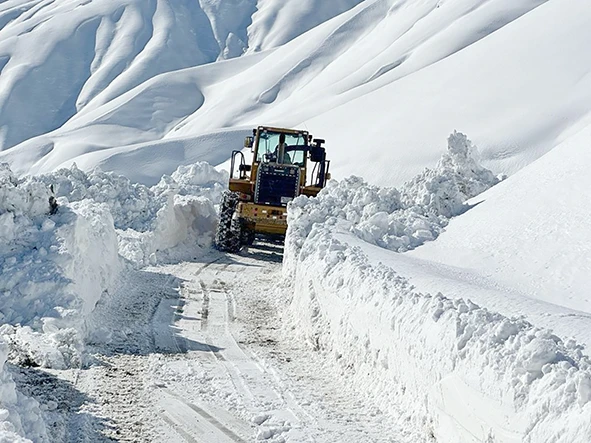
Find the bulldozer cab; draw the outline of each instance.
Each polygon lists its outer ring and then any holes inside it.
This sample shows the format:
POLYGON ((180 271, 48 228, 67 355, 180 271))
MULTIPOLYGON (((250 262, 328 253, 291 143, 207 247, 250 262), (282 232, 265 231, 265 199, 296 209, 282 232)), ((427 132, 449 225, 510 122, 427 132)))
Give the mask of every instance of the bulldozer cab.
POLYGON ((232 156, 230 173, 231 177, 230 183, 245 190, 244 186, 240 186, 240 182, 248 181, 253 186, 256 182, 257 175, 261 165, 270 164, 287 166, 291 165, 299 167, 300 186, 303 194, 310 195, 315 195, 326 183, 330 176, 328 169, 330 162, 326 159, 325 150, 322 146, 325 140, 313 139, 308 131, 260 126, 253 130, 253 136, 246 137, 244 147, 250 148, 253 155, 251 164, 247 164, 244 153, 240 151, 233 151, 232 156), (314 163, 313 171, 307 170, 310 162, 314 163), (307 187, 315 189, 302 189, 307 187))

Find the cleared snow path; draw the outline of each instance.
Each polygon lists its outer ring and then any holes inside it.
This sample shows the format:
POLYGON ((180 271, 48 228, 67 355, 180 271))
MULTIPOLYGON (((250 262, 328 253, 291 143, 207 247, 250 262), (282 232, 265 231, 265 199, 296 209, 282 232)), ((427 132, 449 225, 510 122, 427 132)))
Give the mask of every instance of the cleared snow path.
POLYGON ((347 381, 334 376, 321 355, 284 332, 279 314, 289 295, 281 281, 281 249, 276 245, 263 244, 240 255, 212 254, 199 262, 188 262, 145 269, 127 278, 118 295, 100 302, 93 327, 97 332, 97 343, 92 348, 92 361, 81 370, 59 371, 23 369, 18 378, 21 389, 39 400, 54 421, 51 431, 52 441, 140 441, 217 443, 262 441, 279 442, 323 442, 327 441, 386 442, 418 441, 412 431, 402 429, 396 420, 361 400, 347 381), (112 335, 108 345, 101 345, 100 332, 112 335))

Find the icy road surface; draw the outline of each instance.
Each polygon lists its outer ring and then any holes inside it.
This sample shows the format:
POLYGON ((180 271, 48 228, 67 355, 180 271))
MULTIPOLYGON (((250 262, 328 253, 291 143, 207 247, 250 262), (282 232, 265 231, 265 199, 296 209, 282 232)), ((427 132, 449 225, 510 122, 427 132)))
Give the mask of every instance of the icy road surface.
POLYGON ((99 306, 102 325, 116 337, 108 346, 95 344, 92 349, 94 360, 84 369, 68 371, 22 369, 16 380, 22 390, 54 408, 51 441, 141 441, 214 443, 263 441, 278 442, 388 442, 423 441, 412 431, 401 429, 395 418, 381 413, 377 407, 363 403, 346 380, 334 376, 332 371, 324 369, 322 356, 281 331, 279 309, 290 296, 281 274, 282 250, 278 245, 263 244, 240 255, 213 254, 199 261, 150 268, 139 272, 125 282, 122 293, 99 306))

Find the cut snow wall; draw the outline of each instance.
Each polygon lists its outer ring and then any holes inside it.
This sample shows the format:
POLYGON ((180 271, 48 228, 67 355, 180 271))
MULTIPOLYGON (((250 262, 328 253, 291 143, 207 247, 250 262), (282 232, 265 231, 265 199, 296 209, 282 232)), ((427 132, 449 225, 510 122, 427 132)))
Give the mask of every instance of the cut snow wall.
POLYGON ((12 362, 31 360, 42 366, 64 368, 79 364, 82 344, 88 333, 86 323, 104 292, 114 292, 120 274, 125 268, 123 257, 136 266, 142 266, 183 247, 183 256, 195 257, 199 250, 210 246, 217 220, 213 199, 218 199, 223 189, 222 181, 227 183, 227 175, 202 162, 179 169, 152 188, 132 183, 125 177, 96 170, 88 174, 73 167, 37 177, 17 178, 6 165, 0 164, 0 332, 10 345, 12 362), (49 199, 53 191, 58 198, 57 213, 50 214, 49 199))
POLYGON ((193 258, 199 246, 209 246, 218 219, 212 199, 219 199, 228 175, 219 172, 205 162, 179 168, 171 177, 165 176, 157 186, 150 188, 132 183, 125 177, 97 171, 87 174, 74 167, 38 177, 17 178, 5 164, 0 164, 0 442, 29 442, 23 435, 34 441, 46 441, 47 437, 37 402, 20 394, 4 364, 9 359, 12 364, 26 363, 61 369, 78 366, 81 362, 84 339, 92 333, 87 326, 96 305, 106 291, 116 295, 119 275, 125 268, 121 254, 140 267, 158 252, 163 253, 186 242, 188 252, 193 258), (59 197, 57 212, 51 214, 49 200, 53 192, 59 197))
POLYGON ((285 271, 294 280, 294 296, 290 309, 290 314, 300 333, 324 352, 349 375, 359 390, 386 411, 403 415, 428 435, 433 433, 439 442, 459 443, 477 441, 547 443, 591 442, 591 361, 573 341, 564 342, 548 331, 538 329, 523 320, 506 318, 467 301, 447 299, 444 295, 417 294, 406 280, 384 266, 372 266, 362 251, 339 242, 332 237, 331 230, 338 229, 338 222, 334 227, 317 224, 306 238, 299 238, 294 230, 287 234, 286 253, 292 258, 284 263, 285 271))
POLYGON ((34 441, 46 441, 47 437, 45 425, 41 418, 41 413, 38 402, 32 399, 26 397, 16 390, 16 386, 11 376, 5 366, 8 354, 7 346, 0 339, 0 442, 23 443, 29 443, 32 441, 21 436, 26 435, 34 441))
POLYGON ((427 169, 398 190, 369 185, 355 177, 329 184, 316 198, 298 197, 288 206, 289 220, 283 263, 286 279, 294 282, 294 296, 290 311, 294 327, 319 349, 329 353, 359 388, 384 410, 403 416, 424 431, 426 439, 432 434, 441 442, 493 442, 566 443, 591 441, 591 360, 573 340, 565 342, 548 331, 536 328, 524 320, 507 318, 482 308, 469 301, 416 292, 405 279, 383 265, 372 265, 362 250, 337 241, 332 233, 356 236, 369 243, 400 252, 414 248, 438 236, 450 218, 466 211, 465 201, 499 182, 492 173, 477 164, 475 149, 465 135, 455 132, 448 138, 448 150, 434 169, 427 169))

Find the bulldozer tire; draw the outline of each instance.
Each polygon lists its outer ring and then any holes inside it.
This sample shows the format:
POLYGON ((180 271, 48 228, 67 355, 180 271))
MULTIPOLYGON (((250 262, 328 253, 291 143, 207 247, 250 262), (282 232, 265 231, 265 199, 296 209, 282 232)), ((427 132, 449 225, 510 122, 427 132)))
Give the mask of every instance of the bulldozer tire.
POLYGON ((236 208, 239 201, 239 197, 237 193, 225 191, 222 197, 220 208, 220 218, 214 241, 214 247, 219 250, 225 252, 236 252, 240 250, 241 244, 241 225, 238 220, 233 217, 236 208))

